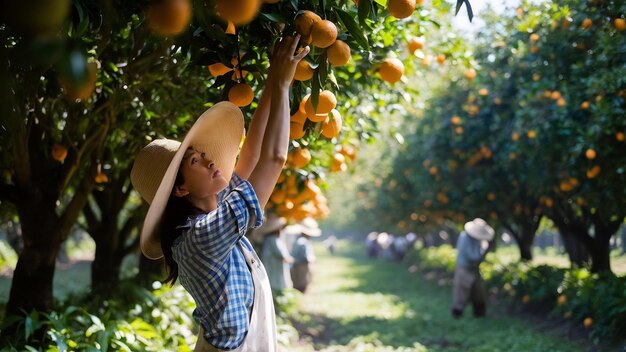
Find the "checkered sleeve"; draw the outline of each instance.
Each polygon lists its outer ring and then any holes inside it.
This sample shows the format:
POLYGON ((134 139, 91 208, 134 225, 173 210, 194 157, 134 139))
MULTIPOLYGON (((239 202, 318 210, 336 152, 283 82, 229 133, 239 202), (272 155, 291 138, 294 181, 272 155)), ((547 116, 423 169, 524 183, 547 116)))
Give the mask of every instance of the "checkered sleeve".
POLYGON ((257 197, 251 185, 248 181, 242 179, 234 174, 238 179, 228 194, 225 194, 223 199, 219 204, 217 209, 197 219, 193 227, 193 235, 191 239, 197 248, 216 261, 220 261, 224 256, 230 252, 237 242, 246 232, 250 227, 255 228, 260 226, 263 221, 263 212, 257 197))

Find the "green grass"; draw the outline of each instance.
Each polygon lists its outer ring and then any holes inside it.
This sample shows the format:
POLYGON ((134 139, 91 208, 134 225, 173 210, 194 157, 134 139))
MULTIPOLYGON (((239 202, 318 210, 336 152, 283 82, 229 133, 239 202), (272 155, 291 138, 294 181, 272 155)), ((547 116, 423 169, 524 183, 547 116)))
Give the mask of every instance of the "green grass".
POLYGON ((450 316, 451 290, 448 280, 427 280, 419 272, 410 273, 404 264, 366 258, 364 248, 360 244, 349 247, 347 242, 341 242, 337 256, 328 256, 321 247, 317 247, 318 259, 314 281, 309 292, 300 299, 299 314, 292 317, 301 332, 308 340, 290 348, 289 351, 498 351, 579 351, 589 349, 585 342, 571 342, 564 328, 555 328, 552 321, 530 321, 508 314, 505 306, 493 302, 489 305, 487 318, 475 320, 468 309, 462 319, 456 320, 450 316))

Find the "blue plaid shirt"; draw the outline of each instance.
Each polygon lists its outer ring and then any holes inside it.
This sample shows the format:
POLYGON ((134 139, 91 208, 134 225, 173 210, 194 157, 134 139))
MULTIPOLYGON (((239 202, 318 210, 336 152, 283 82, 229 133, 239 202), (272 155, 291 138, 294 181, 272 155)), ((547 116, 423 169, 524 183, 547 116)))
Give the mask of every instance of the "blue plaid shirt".
POLYGON ((249 227, 259 227, 263 220, 263 213, 256 195, 249 182, 234 173, 228 187, 218 194, 218 208, 207 214, 199 216, 194 220, 188 219, 186 223, 178 227, 183 231, 173 244, 173 256, 178 265, 178 278, 181 284, 192 296, 197 306, 193 313, 194 319, 204 327, 206 340, 219 349, 234 349, 241 345, 249 329, 249 315, 253 306, 254 288, 251 274, 241 250, 237 244, 241 242, 248 250, 253 251, 252 246, 244 236, 249 227), (255 216, 255 224, 250 224, 251 216, 255 216))

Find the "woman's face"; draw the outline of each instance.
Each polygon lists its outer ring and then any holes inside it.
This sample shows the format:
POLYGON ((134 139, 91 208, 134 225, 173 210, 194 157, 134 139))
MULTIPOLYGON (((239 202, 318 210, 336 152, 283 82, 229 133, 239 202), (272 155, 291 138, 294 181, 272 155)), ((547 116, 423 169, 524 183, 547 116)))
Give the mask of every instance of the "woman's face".
POLYGON ((184 195, 194 199, 202 199, 216 194, 228 186, 228 181, 224 177, 213 161, 206 158, 205 154, 192 148, 188 148, 183 158, 180 169, 183 175, 184 183, 178 188, 189 193, 184 195))

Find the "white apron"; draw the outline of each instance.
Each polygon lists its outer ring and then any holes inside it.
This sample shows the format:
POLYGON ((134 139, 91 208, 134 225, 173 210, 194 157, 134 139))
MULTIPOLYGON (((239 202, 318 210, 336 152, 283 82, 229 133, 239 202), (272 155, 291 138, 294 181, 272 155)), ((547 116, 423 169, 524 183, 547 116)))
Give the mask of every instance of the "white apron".
MULTIPOLYGON (((252 253, 240 244, 240 246, 252 275, 254 287, 254 295, 252 311, 250 319, 249 330, 242 344, 238 348, 228 351, 241 352, 275 352, 277 349, 276 332, 275 313, 268 276, 261 262, 254 252, 252 253)), ((194 352, 218 352, 222 351, 208 343, 204 336, 204 331, 201 325, 194 352)))

